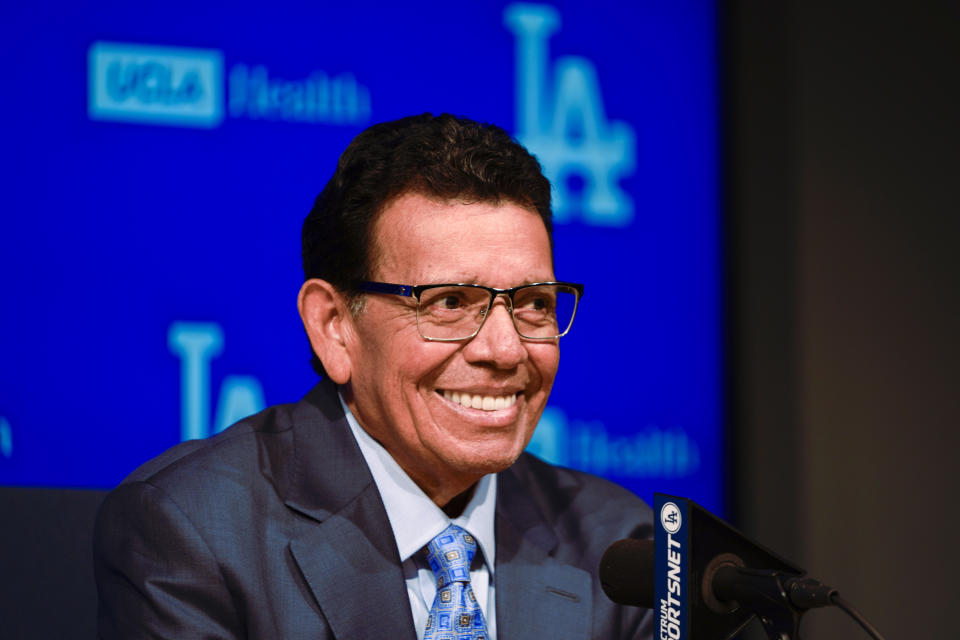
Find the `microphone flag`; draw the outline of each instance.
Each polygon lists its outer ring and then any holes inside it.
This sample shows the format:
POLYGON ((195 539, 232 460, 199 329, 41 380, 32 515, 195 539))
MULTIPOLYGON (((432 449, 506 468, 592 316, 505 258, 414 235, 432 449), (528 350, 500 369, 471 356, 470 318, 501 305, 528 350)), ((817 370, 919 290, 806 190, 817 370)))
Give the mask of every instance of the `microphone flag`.
POLYGON ((735 602, 721 600, 714 594, 713 585, 716 572, 724 566, 757 568, 799 576, 805 572, 762 546, 745 537, 742 533, 689 499, 657 493, 655 497, 654 528, 655 548, 654 569, 654 595, 655 637, 660 640, 729 639, 738 634, 754 615, 759 615, 761 622, 769 632, 779 629, 795 629, 799 621, 799 611, 774 601, 758 610, 756 602, 747 607, 735 602))
POLYGON ((655 636, 661 640, 685 640, 689 639, 691 590, 693 586, 688 578, 688 569, 691 553, 689 532, 691 528, 690 504, 687 499, 656 493, 655 498, 655 525, 654 546, 655 550, 654 569, 655 574, 654 593, 654 622, 655 636))

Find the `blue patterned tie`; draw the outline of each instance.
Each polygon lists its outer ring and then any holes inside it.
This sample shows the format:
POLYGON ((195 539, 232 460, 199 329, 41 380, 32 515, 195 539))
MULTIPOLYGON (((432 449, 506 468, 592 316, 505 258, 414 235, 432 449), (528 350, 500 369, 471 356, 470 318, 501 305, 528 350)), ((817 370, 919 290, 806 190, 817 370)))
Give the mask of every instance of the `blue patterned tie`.
POLYGON ((450 525, 427 545, 427 559, 437 581, 437 592, 428 617, 424 640, 486 640, 488 636, 484 618, 470 583, 470 566, 476 552, 476 542, 470 534, 456 525, 450 525))

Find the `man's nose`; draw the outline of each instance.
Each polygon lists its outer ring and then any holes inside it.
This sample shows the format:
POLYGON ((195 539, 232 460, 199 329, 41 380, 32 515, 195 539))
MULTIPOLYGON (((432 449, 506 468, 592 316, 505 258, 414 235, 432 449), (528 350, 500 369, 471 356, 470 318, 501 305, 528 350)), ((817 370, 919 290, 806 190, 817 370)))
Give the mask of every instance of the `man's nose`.
POLYGON ((479 332, 465 347, 464 354, 469 362, 489 362, 502 369, 514 368, 527 359, 528 355, 524 342, 517 332, 506 301, 498 296, 491 307, 479 332))

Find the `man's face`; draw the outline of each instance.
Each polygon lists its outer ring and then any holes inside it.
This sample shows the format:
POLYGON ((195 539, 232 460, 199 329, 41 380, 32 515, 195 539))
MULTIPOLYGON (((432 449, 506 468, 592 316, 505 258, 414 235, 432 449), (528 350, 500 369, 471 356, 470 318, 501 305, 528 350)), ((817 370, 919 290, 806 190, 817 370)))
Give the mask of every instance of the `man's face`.
MULTIPOLYGON (((559 362, 558 342, 521 340, 514 327, 504 297, 498 297, 482 329, 472 340, 459 342, 428 342, 418 335, 415 298, 367 293, 364 310, 354 319, 355 335, 349 347, 352 370, 344 396, 363 427, 380 442, 419 485, 436 501, 438 488, 455 487, 460 492, 486 473, 498 471, 512 464, 529 441, 549 395, 559 362), (495 398, 494 404, 505 408, 486 410, 463 406, 463 394, 495 398), (459 404, 450 399, 454 391, 462 397, 459 404)), ((514 204, 438 202, 417 194, 405 194, 394 201, 380 216, 374 229, 373 280, 401 284, 472 283, 501 288, 554 280, 549 240, 540 216, 514 204)))

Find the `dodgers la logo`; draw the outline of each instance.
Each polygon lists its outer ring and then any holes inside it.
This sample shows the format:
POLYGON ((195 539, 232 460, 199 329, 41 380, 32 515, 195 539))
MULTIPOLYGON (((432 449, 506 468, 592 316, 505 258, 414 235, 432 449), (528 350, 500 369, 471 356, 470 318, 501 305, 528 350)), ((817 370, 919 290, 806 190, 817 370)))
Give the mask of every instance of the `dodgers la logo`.
POLYGON ((0 457, 9 458, 12 456, 12 437, 10 424, 5 417, 0 416, 0 457))
POLYGON ((607 120, 595 67, 589 59, 575 56, 560 57, 555 61, 552 82, 548 82, 548 38, 561 27, 560 14, 553 8, 545 5, 512 4, 504 11, 504 23, 516 36, 516 96, 518 139, 537 156, 553 186, 553 209, 556 222, 569 222, 578 213, 587 224, 606 226, 625 226, 632 221, 634 210, 632 198, 619 187, 618 180, 633 173, 636 162, 635 135, 633 128, 625 122, 607 120), (578 198, 569 188, 567 182, 573 176, 581 178, 584 186, 578 198))
POLYGON ((666 502, 661 509, 660 515, 662 527, 670 534, 674 534, 678 532, 682 523, 682 516, 679 508, 674 502, 666 502))
MULTIPOLYGON (((168 348, 180 358, 181 366, 180 384, 181 394, 181 440, 204 438, 211 434, 210 401, 212 393, 210 379, 210 361, 221 353, 224 345, 224 332, 218 323, 208 323, 173 322, 168 331, 168 348)), ((252 376, 228 375, 222 382, 215 418, 212 425, 212 433, 218 433, 237 421, 265 408, 263 389, 258 379, 252 376)))

